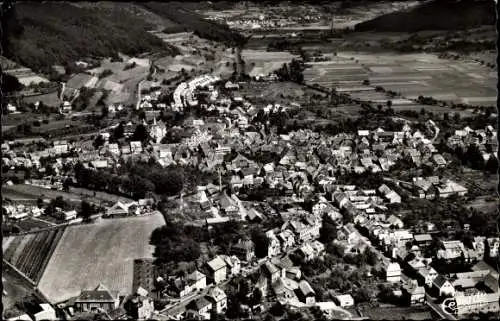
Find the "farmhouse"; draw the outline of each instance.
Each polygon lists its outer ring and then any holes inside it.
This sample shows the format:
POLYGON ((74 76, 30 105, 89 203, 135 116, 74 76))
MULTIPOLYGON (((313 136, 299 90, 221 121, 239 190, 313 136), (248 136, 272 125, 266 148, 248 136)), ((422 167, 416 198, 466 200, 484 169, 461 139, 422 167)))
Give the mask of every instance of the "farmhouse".
POLYGON ((102 309, 106 311, 110 311, 118 308, 119 303, 119 299, 118 292, 113 292, 108 290, 104 285, 100 284, 93 290, 86 290, 82 291, 80 295, 76 298, 75 303, 75 308, 79 311, 89 311, 98 309, 102 309))

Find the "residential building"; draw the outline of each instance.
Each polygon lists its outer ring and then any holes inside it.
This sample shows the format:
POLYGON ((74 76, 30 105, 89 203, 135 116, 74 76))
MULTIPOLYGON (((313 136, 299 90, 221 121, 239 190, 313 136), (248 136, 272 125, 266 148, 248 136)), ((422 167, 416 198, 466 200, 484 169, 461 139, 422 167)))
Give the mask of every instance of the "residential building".
POLYGON ((39 305, 41 311, 34 313, 33 317, 34 321, 58 320, 56 319, 58 319, 55 311, 51 305, 46 303, 43 303, 39 305))
POLYGON ((461 241, 455 240, 451 241, 441 241, 440 248, 437 252, 437 257, 440 258, 447 260, 451 260, 456 259, 462 256, 465 250, 464 244, 461 241))
POLYGON ((196 299, 191 301, 186 307, 186 315, 187 319, 198 320, 210 320, 211 316, 212 307, 212 303, 203 297, 196 299))
POLYGON ((343 295, 339 295, 335 296, 335 300, 339 307, 346 308, 354 306, 354 301, 353 297, 349 294, 345 294, 343 295))
POLYGON ((422 304, 425 302, 425 290, 423 286, 418 285, 416 280, 411 280, 411 281, 404 284, 403 283, 402 289, 402 293, 405 300, 405 301, 411 305, 415 305, 422 304))
POLYGON ((500 238, 496 237, 491 237, 493 238, 487 238, 486 241, 488 245, 489 251, 488 255, 491 257, 498 257, 498 254, 500 242, 500 238))
POLYGON ((77 311, 87 311, 99 309, 102 309, 106 311, 110 311, 118 308, 119 302, 119 297, 117 291, 110 291, 108 288, 101 284, 100 284, 93 290, 85 290, 81 292, 79 296, 75 300, 74 304, 77 311))
POLYGON ((497 313, 500 311, 499 302, 499 298, 498 293, 492 293, 488 294, 484 293, 480 293, 472 295, 466 295, 458 292, 454 299, 456 303, 456 308, 455 313, 460 316, 472 313, 478 313, 480 312, 485 313, 490 312, 497 313))
POLYGON ((433 281, 432 286, 437 290, 439 294, 439 296, 454 296, 455 294, 455 289, 452 284, 447 278, 442 275, 438 275, 433 281))
POLYGON ((315 292, 310 285, 306 280, 299 281, 297 293, 300 300, 302 302, 306 304, 312 304, 316 302, 316 297, 315 299, 316 294, 315 292))
POLYGON ((136 320, 146 320, 150 318, 154 311, 154 307, 153 300, 146 296, 139 295, 131 298, 131 316, 136 320))
POLYGON ((268 261, 266 261, 262 266, 262 271, 265 276, 269 279, 270 283, 271 284, 275 282, 281 275, 281 271, 272 263, 268 261))
POLYGON ((395 262, 388 262, 384 264, 384 270, 386 277, 387 282, 395 283, 396 282, 400 282, 401 278, 401 268, 399 264, 395 262))
POLYGON ((216 284, 217 284, 225 280, 226 280, 227 274, 227 269, 226 264, 222 257, 218 256, 213 259, 207 263, 208 270, 209 272, 208 276, 211 281, 216 284))
POLYGON ((212 303, 213 312, 219 314, 224 313, 227 309, 227 296, 223 290, 216 286, 216 287, 210 289, 206 297, 207 300, 212 303))
POLYGON ((243 261, 250 262, 255 256, 255 245, 252 241, 247 239, 248 240, 241 240, 235 245, 231 247, 231 252, 241 260, 243 261))

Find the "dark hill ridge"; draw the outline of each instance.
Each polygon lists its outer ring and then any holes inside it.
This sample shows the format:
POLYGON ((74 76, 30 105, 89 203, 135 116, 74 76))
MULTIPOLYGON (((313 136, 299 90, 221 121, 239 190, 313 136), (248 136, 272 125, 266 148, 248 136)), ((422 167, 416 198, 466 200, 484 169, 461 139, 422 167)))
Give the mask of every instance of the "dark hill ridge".
POLYGON ((85 7, 63 2, 20 2, 15 4, 14 11, 9 12, 8 21, 2 21, 2 27, 7 31, 12 26, 14 30, 9 35, 9 39, 4 44, 4 56, 35 71, 48 73, 51 66, 55 64, 65 64, 86 57, 117 57, 118 51, 130 55, 153 51, 165 51, 169 53, 176 53, 176 49, 169 46, 147 31, 155 27, 126 9, 113 9, 102 7, 85 7))
POLYGON ((397 32, 415 32, 427 30, 452 30, 467 29, 477 27, 484 25, 492 25, 496 22, 495 11, 495 3, 491 0, 433 0, 419 5, 406 11, 401 11, 383 15, 369 21, 363 22, 355 26, 356 31, 397 32))

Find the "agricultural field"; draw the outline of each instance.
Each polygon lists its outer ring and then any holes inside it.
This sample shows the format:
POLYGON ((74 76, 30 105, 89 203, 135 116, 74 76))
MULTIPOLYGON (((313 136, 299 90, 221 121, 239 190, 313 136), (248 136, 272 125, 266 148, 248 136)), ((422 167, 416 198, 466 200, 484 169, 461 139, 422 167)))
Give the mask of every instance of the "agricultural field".
POLYGON ((241 54, 242 58, 245 62, 245 72, 253 77, 258 76, 265 76, 280 68, 285 63, 289 63, 293 59, 297 59, 300 57, 298 55, 294 55, 288 52, 269 52, 265 50, 244 49, 241 54))
MULTIPOLYGON (((468 104, 476 106, 492 106, 496 104, 496 89, 497 77, 489 70, 478 62, 457 60, 440 59, 436 55, 424 53, 420 54, 409 54, 342 52, 338 52, 336 56, 330 56, 331 61, 306 63, 309 67, 304 72, 305 81, 309 84, 317 84, 327 87, 360 87, 364 80, 368 81, 368 86, 373 88, 377 86, 401 94, 401 98, 415 99, 419 96, 429 96, 439 100, 468 104)), ((433 112, 444 112, 449 109, 433 107, 433 112)), ((420 106, 396 106, 401 109, 414 109, 420 106)), ((371 97, 367 100, 381 100, 386 99, 377 94, 381 97, 371 97)), ((365 96, 365 92, 353 95, 365 96)), ((370 96, 376 95, 370 92, 370 96)))
POLYGON ((94 288, 100 283, 105 284, 111 291, 115 290, 124 293, 131 293, 133 284, 133 264, 135 259, 152 257, 153 248, 149 243, 149 239, 153 230, 165 223, 162 215, 156 214, 151 216, 100 220, 96 223, 84 225, 68 227, 55 250, 39 283, 39 290, 53 303, 62 302, 79 294, 81 290, 94 288))
POLYGON ((4 259, 14 266, 35 283, 39 281, 48 262, 52 253, 56 247, 64 232, 64 228, 60 228, 51 230, 9 238, 5 240, 8 244, 3 251, 4 259))

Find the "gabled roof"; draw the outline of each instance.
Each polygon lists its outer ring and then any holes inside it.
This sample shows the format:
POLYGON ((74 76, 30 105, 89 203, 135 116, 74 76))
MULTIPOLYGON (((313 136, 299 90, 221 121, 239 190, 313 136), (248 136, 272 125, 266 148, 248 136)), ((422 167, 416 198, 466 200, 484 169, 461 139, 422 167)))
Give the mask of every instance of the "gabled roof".
POLYGON ((213 270, 211 271, 216 271, 222 268, 226 267, 226 265, 223 259, 219 256, 218 256, 211 260, 212 261, 207 262, 207 265, 213 270))
POLYGON ((419 242, 423 242, 432 241, 432 236, 429 234, 415 234, 414 237, 415 241, 419 242))
POLYGON ((299 289, 301 293, 305 296, 315 296, 315 292, 307 281, 303 280, 299 282, 299 289))
POLYGON ((279 273, 279 269, 272 263, 268 261, 267 260, 263 266, 264 271, 266 271, 270 274, 273 275, 271 274, 279 273))
POLYGON ((438 288, 440 288, 448 282, 449 284, 449 282, 443 275, 439 274, 433 281, 433 284, 438 288))
POLYGON ((216 287, 210 289, 207 295, 207 296, 212 298, 217 302, 227 298, 227 296, 225 292, 217 286, 214 286, 216 287))
POLYGON ((211 305, 211 304, 208 300, 203 297, 201 297, 197 299, 190 302, 186 307, 186 309, 192 310, 199 311, 206 307, 211 305))
POLYGON ((75 301, 76 302, 114 302, 116 298, 116 294, 111 292, 108 288, 101 284, 99 284, 94 290, 86 291, 82 291, 81 293, 75 301))

